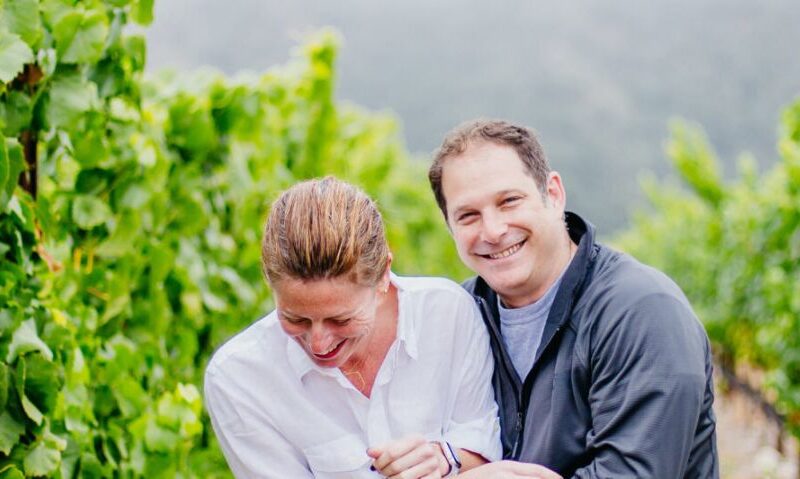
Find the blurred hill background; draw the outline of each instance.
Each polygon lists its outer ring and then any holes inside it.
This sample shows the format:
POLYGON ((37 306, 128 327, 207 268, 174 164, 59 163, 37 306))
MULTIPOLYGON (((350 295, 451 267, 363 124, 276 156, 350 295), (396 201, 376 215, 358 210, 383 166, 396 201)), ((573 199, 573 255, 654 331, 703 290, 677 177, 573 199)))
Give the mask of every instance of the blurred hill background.
POLYGON ((588 215, 605 236, 626 225, 628 214, 641 200, 638 179, 646 170, 660 177, 671 173, 662 151, 669 119, 678 116, 703 124, 731 176, 738 154, 747 151, 764 167, 774 163, 779 110, 800 92, 800 3, 796 0, 679 0, 648 2, 625 0, 530 1, 526 2, 461 0, 382 2, 359 0, 278 2, 274 0, 171 0, 156 3, 155 22, 147 29, 148 69, 192 69, 206 65, 230 73, 264 70, 286 60, 289 51, 308 33, 326 25, 336 27, 345 39, 338 66, 338 97, 372 109, 390 110, 400 118, 408 148, 426 158, 447 130, 461 121, 477 116, 506 117, 534 127, 540 134, 552 165, 565 176, 570 208, 588 215))

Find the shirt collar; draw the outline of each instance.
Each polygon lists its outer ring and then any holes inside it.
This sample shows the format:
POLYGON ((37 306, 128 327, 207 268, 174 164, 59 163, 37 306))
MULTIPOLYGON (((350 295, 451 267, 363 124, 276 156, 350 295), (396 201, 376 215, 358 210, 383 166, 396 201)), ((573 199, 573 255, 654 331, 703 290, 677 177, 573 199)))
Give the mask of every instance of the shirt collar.
MULTIPOLYGON (((401 284, 402 278, 397 277, 394 273, 390 273, 391 282, 396 287, 398 296, 398 322, 396 343, 410 357, 415 360, 418 358, 418 340, 414 321, 406 317, 405 293, 401 284)), ((314 363, 303 348, 293 339, 287 336, 286 352, 290 365, 298 378, 302 379, 307 373, 313 370, 328 376, 335 376, 336 374, 333 368, 323 368, 314 363)))

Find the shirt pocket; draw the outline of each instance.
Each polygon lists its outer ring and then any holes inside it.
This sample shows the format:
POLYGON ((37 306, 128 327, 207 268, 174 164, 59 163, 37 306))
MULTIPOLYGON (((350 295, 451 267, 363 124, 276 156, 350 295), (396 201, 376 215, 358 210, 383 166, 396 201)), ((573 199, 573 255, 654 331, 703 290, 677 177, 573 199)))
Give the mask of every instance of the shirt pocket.
POLYGON ((317 478, 325 478, 336 479, 364 477, 363 473, 367 471, 367 467, 372 461, 366 453, 367 447, 357 435, 346 435, 335 440, 302 449, 311 470, 317 478))

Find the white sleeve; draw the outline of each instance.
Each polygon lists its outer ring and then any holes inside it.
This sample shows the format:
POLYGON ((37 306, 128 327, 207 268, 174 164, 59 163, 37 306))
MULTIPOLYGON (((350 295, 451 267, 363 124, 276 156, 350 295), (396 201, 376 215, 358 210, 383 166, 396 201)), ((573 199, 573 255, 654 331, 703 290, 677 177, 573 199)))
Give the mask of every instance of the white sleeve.
POLYGON ((494 397, 492 378, 494 364, 490 346, 489 337, 479 311, 472 298, 465 295, 465 299, 459 302, 456 312, 458 316, 459 330, 463 333, 458 339, 454 351, 454 386, 456 390, 454 397, 453 413, 444 430, 445 439, 456 447, 480 454, 489 461, 499 460, 502 454, 498 410, 494 397))
POLYGON ((237 405, 235 394, 236 387, 230 384, 225 384, 225 374, 210 364, 205 374, 204 389, 205 403, 214 431, 231 471, 237 479, 283 479, 287 478, 308 479, 314 478, 299 450, 292 446, 278 430, 261 422, 257 429, 252 428, 243 417, 237 405))

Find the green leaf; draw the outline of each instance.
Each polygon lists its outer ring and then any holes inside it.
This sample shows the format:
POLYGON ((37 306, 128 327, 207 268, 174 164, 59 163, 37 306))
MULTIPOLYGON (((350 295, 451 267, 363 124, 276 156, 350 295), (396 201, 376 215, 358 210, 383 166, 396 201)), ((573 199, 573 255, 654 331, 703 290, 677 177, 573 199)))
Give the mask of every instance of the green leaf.
POLYGON ((107 141, 105 136, 105 132, 101 130, 99 131, 93 129, 73 140, 74 144, 74 159, 84 167, 93 167, 98 165, 105 161, 109 156, 107 141))
POLYGON ((71 126, 84 113, 97 107, 99 103, 97 92, 97 86, 92 82, 86 80, 76 73, 70 73, 58 76, 53 81, 49 93, 49 100, 46 107, 46 116, 48 124, 53 127, 71 126))
POLYGON ((49 444, 45 441, 39 441, 26 456, 23 464, 26 476, 46 476, 56 471, 61 461, 61 454, 59 450, 49 444))
POLYGON ((21 394, 20 399, 21 404, 26 415, 37 425, 41 425, 44 419, 44 415, 36 406, 27 396, 21 394))
POLYGON ((6 146, 5 139, 4 137, 0 143, 0 212, 4 211, 9 195, 6 194, 6 185, 8 181, 10 172, 10 163, 6 146))
POLYGON ((42 33, 38 0, 14 0, 10 1, 6 1, 4 7, 4 12, 6 23, 11 32, 18 34, 29 46, 34 47, 41 37, 42 33))
POLYGON ((17 140, 12 138, 6 138, 4 144, 0 146, 0 180, 5 176, 5 181, 0 181, 0 207, 0 212, 4 211, 14 192, 18 183, 20 174, 25 170, 25 163, 23 149, 17 140))
POLYGON ((41 0, 41 10, 46 22, 51 28, 60 22, 62 18, 72 12, 75 8, 74 2, 67 0, 41 0))
POLYGON ((3 132, 7 137, 17 137, 22 130, 30 128, 33 106, 30 97, 22 92, 12 91, 7 94, 7 99, 4 105, 4 116, 5 124, 3 132))
POLYGON ((99 11, 89 11, 75 10, 61 17, 54 26, 53 31, 57 52, 62 62, 67 63, 94 63, 101 58, 109 29, 108 20, 105 14, 99 11))
POLYGON ((175 432, 165 427, 160 426, 154 417, 148 416, 145 434, 145 444, 150 451, 159 452, 165 452, 169 453, 175 451, 175 449, 180 442, 180 436, 175 432))
POLYGON ((0 451, 7 456, 18 442, 20 437, 25 431, 24 425, 15 420, 9 413, 8 411, 4 411, 0 417, 0 451))
POLYGON ((5 410, 9 394, 9 373, 8 366, 4 363, 0 362, 0 411, 5 410))
POLYGON ((19 359, 18 372, 23 368, 24 374, 24 394, 38 407, 36 408, 46 414, 50 412, 54 409, 59 393, 63 384, 63 379, 61 375, 62 370, 61 366, 45 359, 41 354, 31 354, 19 359))
POLYGON ((52 361, 53 357, 53 353, 45 343, 40 338, 37 332, 34 319, 29 319, 22 322, 13 335, 6 358, 6 362, 11 363, 19 356, 28 352, 37 351, 41 353, 47 360, 52 361))
POLYGON ((19 36, 0 29, 0 81, 7 83, 11 82, 23 69, 26 64, 33 62, 34 55, 31 49, 19 36))
POLYGON ((138 212, 127 212, 119 218, 113 231, 109 237, 99 246, 95 252, 99 256, 112 258, 116 258, 132 252, 133 241, 137 238, 141 225, 138 212))
POLYGON ((153 8, 154 0, 136 0, 131 10, 131 16, 135 22, 141 25, 149 25, 153 20, 153 8))
POLYGON ((133 378, 128 374, 117 375, 114 381, 112 390, 123 417, 133 418, 138 417, 149 402, 149 398, 139 382, 133 378))
POLYGON ((40 409, 28 397, 26 393, 26 375, 27 371, 25 358, 21 357, 18 362, 15 386, 24 412, 35 424, 40 425, 44 422, 44 415, 40 409))
POLYGON ((112 212, 109 206, 97 197, 89 195, 78 195, 72 205, 72 218, 79 227, 87 230, 104 223, 112 217, 112 212))
POLYGON ((25 479, 24 474, 15 466, 10 464, 0 469, 0 479, 25 479))

